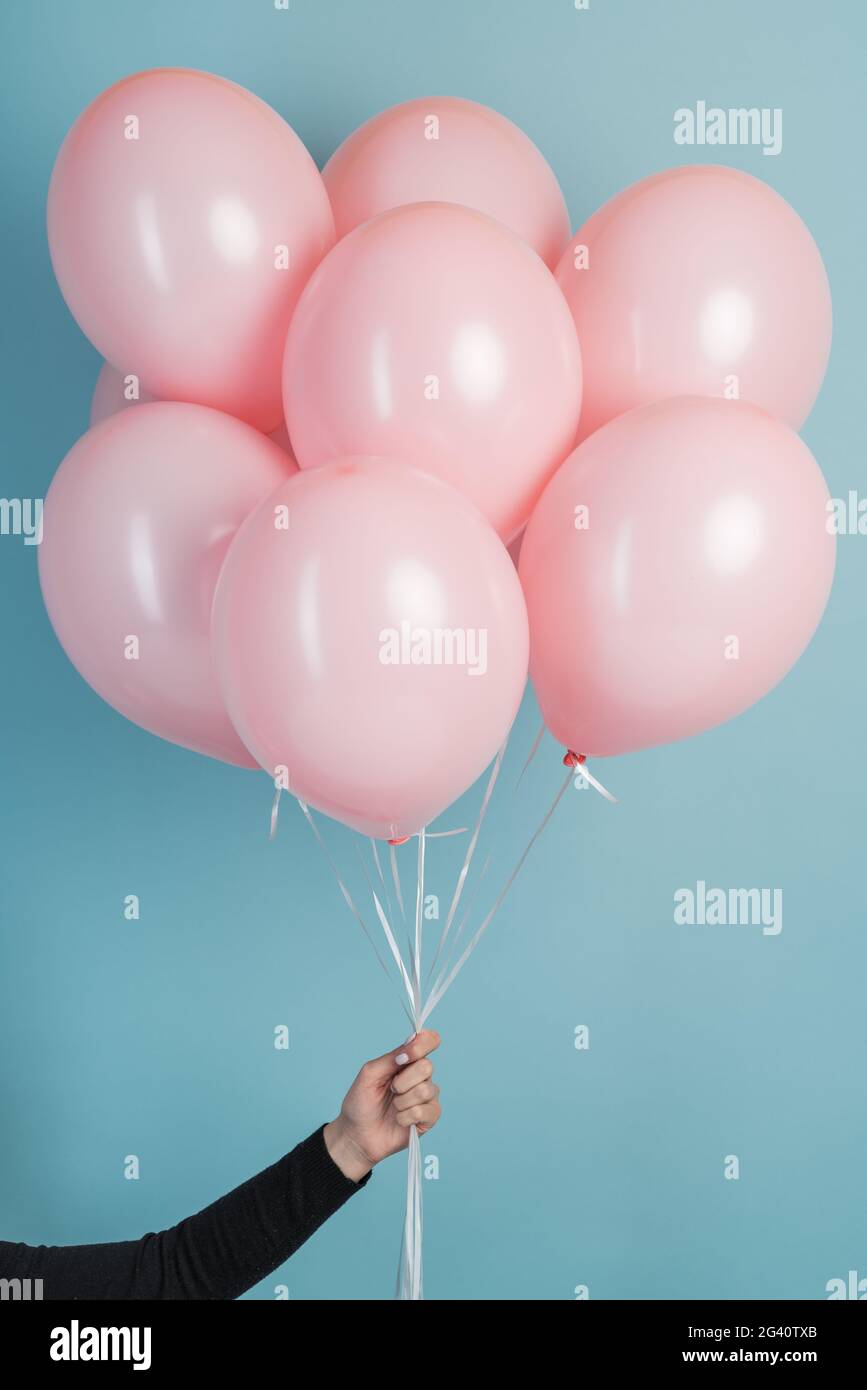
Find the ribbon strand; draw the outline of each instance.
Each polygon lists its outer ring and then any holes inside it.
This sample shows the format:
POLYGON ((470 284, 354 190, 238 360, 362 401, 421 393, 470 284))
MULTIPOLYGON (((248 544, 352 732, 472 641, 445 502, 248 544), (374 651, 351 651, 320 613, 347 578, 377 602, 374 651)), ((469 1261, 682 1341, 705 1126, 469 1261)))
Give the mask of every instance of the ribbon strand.
MULTIPOLYGON (((391 973, 382 957, 374 939, 341 876, 322 836, 312 817, 306 804, 298 798, 298 804, 320 847, 331 869, 343 898, 372 947, 380 966, 388 979, 393 980, 391 973)), ((402 1001, 402 1005, 413 1027, 417 1029, 418 1026, 413 1015, 402 1001)))
POLYGON ((524 864, 534 845, 548 824, 572 780, 572 767, 542 820, 531 837, 491 908, 460 957, 447 976, 440 975, 422 1011, 421 1022, 423 1024, 443 997, 473 952, 480 939, 498 911, 524 864))
POLYGON ((534 760, 539 749, 546 730, 546 726, 543 720, 536 735, 528 755, 524 763, 514 788, 516 794, 526 772, 534 760))
POLYGON ((275 791, 272 806, 270 821, 269 839, 274 840, 277 832, 279 811, 282 788, 278 786, 275 791))
POLYGON ((475 851, 481 829, 499 774, 508 743, 508 735, 496 757, 488 782, 471 839, 467 848, 464 861, 457 880, 452 900, 430 969, 430 975, 434 972, 441 956, 460 901, 475 851))

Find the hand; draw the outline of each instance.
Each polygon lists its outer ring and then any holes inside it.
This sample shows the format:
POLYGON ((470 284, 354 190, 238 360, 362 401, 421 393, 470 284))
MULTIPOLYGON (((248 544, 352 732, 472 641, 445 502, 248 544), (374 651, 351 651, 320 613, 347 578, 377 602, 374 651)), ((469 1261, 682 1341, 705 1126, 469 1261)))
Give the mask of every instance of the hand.
POLYGON ((440 1036, 434 1030, 423 1030, 395 1051, 365 1063, 344 1099, 338 1118, 325 1126, 324 1139, 331 1157, 349 1179, 358 1182, 378 1162, 408 1146, 410 1125, 415 1124, 420 1135, 430 1130, 440 1117, 439 1087, 432 1082, 433 1066, 427 1055, 440 1045, 440 1036))

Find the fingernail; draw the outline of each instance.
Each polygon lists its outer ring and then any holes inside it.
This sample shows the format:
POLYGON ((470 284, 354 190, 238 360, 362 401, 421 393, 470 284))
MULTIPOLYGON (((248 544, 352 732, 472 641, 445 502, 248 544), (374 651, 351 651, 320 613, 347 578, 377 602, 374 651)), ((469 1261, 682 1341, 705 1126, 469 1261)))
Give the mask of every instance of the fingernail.
POLYGON ((397 1066, 403 1065, 409 1061, 409 1054, 405 1052, 402 1052, 395 1057, 395 1062, 397 1066))

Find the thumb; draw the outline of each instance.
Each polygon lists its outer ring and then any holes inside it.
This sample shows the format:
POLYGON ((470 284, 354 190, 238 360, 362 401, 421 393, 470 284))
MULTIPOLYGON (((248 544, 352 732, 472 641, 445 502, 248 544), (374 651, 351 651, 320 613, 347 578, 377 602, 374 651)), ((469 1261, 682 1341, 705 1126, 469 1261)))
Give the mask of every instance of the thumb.
POLYGON ((400 1047, 366 1063, 362 1070, 362 1074, 371 1081, 378 1083, 384 1082, 390 1079, 405 1066, 422 1058, 440 1046, 441 1038, 435 1030, 424 1029, 408 1038, 400 1047))

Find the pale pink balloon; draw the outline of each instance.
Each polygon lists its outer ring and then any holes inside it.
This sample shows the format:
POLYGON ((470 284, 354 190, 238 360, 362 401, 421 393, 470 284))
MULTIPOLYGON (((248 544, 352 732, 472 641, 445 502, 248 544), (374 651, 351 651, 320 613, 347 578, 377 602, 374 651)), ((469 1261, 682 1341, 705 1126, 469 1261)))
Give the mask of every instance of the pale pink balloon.
POLYGON ((334 239, 333 219, 321 175, 300 139, 270 107, 241 87, 210 74, 182 69, 159 69, 130 76, 101 94, 74 123, 57 157, 48 194, 48 236, 53 266, 68 306, 86 335, 111 363, 139 375, 142 386, 158 398, 189 401, 220 408, 268 432, 281 422, 280 365, 287 326, 302 286, 334 239))
POLYGON ((396 460, 344 459, 317 470, 302 471, 263 502, 240 531, 226 558, 214 602, 214 652, 224 700, 237 730, 258 762, 278 780, 287 768, 291 794, 367 835, 396 840, 418 831, 446 809, 479 776, 501 745, 519 706, 526 680, 528 633, 521 585, 505 548, 477 510, 448 486, 396 460))
POLYGON ((133 722, 175 743, 244 767, 256 766, 234 731, 219 694, 211 656, 209 614, 221 563, 240 523, 258 503, 287 477, 288 461, 276 445, 246 424, 208 408, 180 403, 150 403, 112 415, 82 436, 62 462, 45 499, 43 540, 38 552, 43 597, 54 629, 70 660, 98 694, 133 722))
POLYGON ((570 234, 569 213, 554 171, 528 136, 498 111, 460 97, 424 97, 401 103, 369 119, 343 142, 325 166, 322 174, 332 203, 338 238, 381 212, 410 203, 436 201, 459 203, 490 215, 512 229, 553 269, 570 234))
POLYGON ((809 414, 822 382, 830 352, 832 313, 829 287, 821 256, 811 235, 793 208, 768 185, 742 171, 722 166, 684 166, 646 178, 612 198, 572 237, 556 273, 572 310, 581 344, 584 369, 584 394, 580 438, 632 407, 675 396, 696 394, 751 401, 797 428, 809 414))
POLYGON ((311 278, 292 320, 284 360, 284 405, 292 444, 302 470, 347 454, 387 455, 433 473, 471 497, 506 541, 523 526, 542 487, 574 443, 581 402, 581 359, 574 324, 554 278, 534 252, 512 232, 480 213, 443 202, 397 208, 357 228, 335 246, 311 278))
MULTIPOLYGON (((142 389, 135 374, 120 372, 109 363, 104 363, 96 382, 90 408, 90 423, 91 427, 113 414, 134 404, 153 402, 156 398, 150 393, 142 389)), ((294 472, 298 469, 284 421, 277 428, 269 432, 268 437, 284 451, 288 458, 288 472, 294 472)))
POLYGON ((809 450, 788 426, 747 403, 689 397, 639 408, 608 424, 578 447, 550 482, 525 532, 519 566, 530 618, 532 679, 547 727, 568 750, 585 755, 618 754, 687 737, 737 715, 759 699, 783 677, 807 645, 823 613, 833 576, 836 543, 826 527, 827 486, 809 450))

